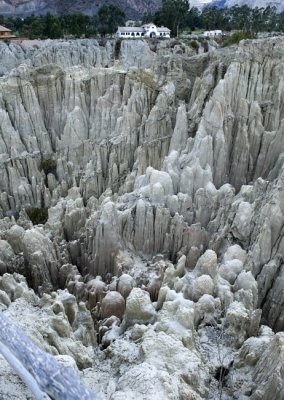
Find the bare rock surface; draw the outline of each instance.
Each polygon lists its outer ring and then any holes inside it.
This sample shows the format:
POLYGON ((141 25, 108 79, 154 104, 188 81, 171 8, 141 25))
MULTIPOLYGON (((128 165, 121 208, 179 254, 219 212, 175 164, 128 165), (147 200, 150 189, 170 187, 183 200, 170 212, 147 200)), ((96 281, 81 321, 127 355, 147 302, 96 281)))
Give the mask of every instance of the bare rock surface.
MULTIPOLYGON (((75 368, 87 386, 104 399, 112 400, 129 399, 236 399, 267 400, 283 398, 284 258, 283 136, 284 101, 284 39, 275 37, 263 40, 244 41, 237 47, 193 54, 188 43, 164 42, 157 44, 144 41, 122 41, 120 48, 110 41, 103 47, 93 40, 44 42, 34 46, 1 44, 0 118, 0 310, 13 320, 43 349, 75 368)), ((0 383, 0 397, 7 400, 22 393, 22 399, 29 398, 28 391, 12 373, 7 385, 0 383)), ((6 376, 5 364, 0 360, 0 375, 6 376)))

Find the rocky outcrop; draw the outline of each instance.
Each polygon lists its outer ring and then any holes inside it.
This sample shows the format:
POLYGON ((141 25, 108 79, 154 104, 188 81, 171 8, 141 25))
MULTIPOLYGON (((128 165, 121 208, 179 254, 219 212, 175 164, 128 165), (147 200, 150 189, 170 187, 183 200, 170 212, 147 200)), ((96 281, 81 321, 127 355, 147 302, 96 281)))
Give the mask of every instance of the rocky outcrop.
POLYGON ((229 7, 246 5, 252 8, 259 7, 257 8, 276 7, 277 11, 279 12, 283 11, 283 3, 279 0, 257 0, 259 1, 253 0, 193 0, 191 4, 195 7, 202 8, 206 6, 229 7))
POLYGON ((37 40, 18 43, 12 43, 8 46, 0 42, 0 54, 2 62, 1 63, 0 76, 5 74, 22 64, 26 64, 28 66, 38 67, 53 63, 61 67, 69 67, 81 64, 87 67, 102 67, 111 66, 112 62, 112 49, 109 42, 105 48, 99 46, 98 41, 89 39, 90 40, 80 40, 71 42, 60 40, 56 41, 48 40, 41 41, 37 40), (73 47, 72 52, 70 52, 70 45, 73 47))
POLYGON ((226 0, 225 2, 225 6, 227 7, 231 7, 235 5, 243 6, 244 5, 248 5, 248 6, 253 8, 258 7, 258 8, 275 7, 279 11, 277 12, 281 12, 284 10, 283 5, 283 3, 279 0, 260 0, 262 1, 249 0, 248 2, 243 0, 226 0))
POLYGON ((87 384, 104 398, 115 399, 139 397, 154 400, 158 390, 164 399, 214 398, 267 398, 271 390, 281 397, 280 385, 283 360, 275 355, 280 347, 284 324, 283 303, 283 147, 283 85, 281 71, 284 59, 284 42, 280 37, 263 40, 242 42, 239 47, 194 54, 186 43, 162 43, 156 47, 140 41, 122 41, 119 55, 113 53, 113 42, 101 49, 95 41, 51 42, 19 53, 17 60, 12 57, 17 48, 1 47, 6 61, 4 75, 0 80, 0 164, 1 170, 0 219, 0 305, 6 314, 15 319, 20 311, 23 316, 22 328, 44 349, 54 354, 72 356, 80 369, 93 366, 82 374, 87 384), (263 373, 265 347, 275 356, 263 373), (32 314, 40 317, 34 329, 30 328, 32 314), (111 371, 112 380, 106 379, 105 370, 111 371), (5 72, 14 61, 14 70, 5 72), (97 362, 91 358, 95 348, 97 362))
MULTIPOLYGON (((93 14, 97 12, 101 5, 103 5, 103 1, 100 0, 95 2, 83 0, 75 3, 69 0, 60 1, 56 0, 2 0, 0 4, 0 14, 10 16, 19 16, 21 17, 33 14, 37 15, 44 14, 49 12, 53 14, 63 14, 79 12, 89 14, 93 14)), ((128 18, 141 18, 146 13, 150 11, 155 11, 160 8, 161 4, 160 0, 155 0, 150 3, 146 0, 141 0, 134 2, 130 0, 125 0, 118 2, 114 0, 110 4, 117 5, 124 11, 128 18)))

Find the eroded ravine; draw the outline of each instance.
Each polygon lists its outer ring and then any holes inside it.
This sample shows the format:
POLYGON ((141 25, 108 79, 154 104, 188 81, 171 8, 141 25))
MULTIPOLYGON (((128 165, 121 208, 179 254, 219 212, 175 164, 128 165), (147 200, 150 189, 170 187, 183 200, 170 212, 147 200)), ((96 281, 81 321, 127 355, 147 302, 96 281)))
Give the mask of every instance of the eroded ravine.
MULTIPOLYGON (((111 42, 102 49, 94 41, 50 43, 36 49, 19 48, 20 62, 14 59, 15 47, 1 46, 3 76, 0 80, 0 153, 1 182, 0 299, 1 308, 13 319, 23 318, 18 323, 42 347, 53 354, 65 354, 74 358, 86 383, 104 398, 115 400, 123 398, 160 399, 218 398, 277 399, 284 395, 281 385, 283 362, 283 333, 284 322, 283 305, 283 167, 283 79, 284 41, 280 38, 243 42, 239 47, 196 55, 184 44, 168 45, 164 41, 152 52, 146 42, 123 41, 119 60, 114 60, 111 42), (271 379, 264 377, 263 364, 269 350, 277 366, 271 379), (13 59, 16 68, 7 73, 13 59), (36 322, 29 326, 35 314, 36 322)), ((8 388, 17 394, 17 385, 8 388)))

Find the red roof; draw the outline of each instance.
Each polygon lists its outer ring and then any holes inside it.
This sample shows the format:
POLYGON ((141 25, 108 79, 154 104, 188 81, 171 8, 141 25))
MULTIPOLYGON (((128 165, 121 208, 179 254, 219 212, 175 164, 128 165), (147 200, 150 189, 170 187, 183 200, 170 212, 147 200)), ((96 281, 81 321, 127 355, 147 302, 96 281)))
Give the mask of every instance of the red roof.
POLYGON ((0 25, 0 32, 11 32, 11 30, 5 27, 0 25))

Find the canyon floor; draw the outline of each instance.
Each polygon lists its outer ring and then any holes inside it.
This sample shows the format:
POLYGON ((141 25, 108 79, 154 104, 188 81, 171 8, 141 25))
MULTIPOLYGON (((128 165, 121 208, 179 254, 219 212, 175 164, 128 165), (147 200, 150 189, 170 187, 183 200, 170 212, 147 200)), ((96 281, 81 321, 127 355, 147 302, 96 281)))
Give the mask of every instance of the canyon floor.
MULTIPOLYGON (((234 400, 284 400, 284 119, 284 38, 271 38, 244 42, 221 50, 213 41, 194 44, 175 40, 156 42, 137 41, 108 42, 102 47, 94 40, 34 42, 30 44, 0 44, 0 310, 13 321, 41 348, 75 370, 82 382, 102 400, 234 400)), ((5 400, 33 399, 32 394, 2 357, 0 363, 0 399, 5 400)))

